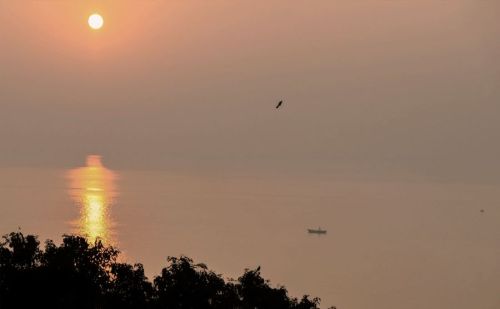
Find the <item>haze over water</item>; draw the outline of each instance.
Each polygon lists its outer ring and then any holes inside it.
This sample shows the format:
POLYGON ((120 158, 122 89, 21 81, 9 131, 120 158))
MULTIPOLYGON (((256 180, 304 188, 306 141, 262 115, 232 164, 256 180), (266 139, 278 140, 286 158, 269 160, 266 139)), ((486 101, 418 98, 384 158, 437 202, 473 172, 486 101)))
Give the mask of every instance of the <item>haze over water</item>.
MULTIPOLYGON (((306 293, 323 298, 323 308, 333 304, 341 308, 454 308, 481 308, 496 309, 498 304, 500 241, 498 204, 500 200, 496 186, 417 182, 341 180, 333 178, 256 173, 236 174, 188 171, 119 171, 120 197, 112 203, 112 217, 102 215, 104 225, 94 225, 94 221, 78 220, 84 228, 76 232, 105 237, 111 230, 129 262, 143 262, 149 276, 158 274, 168 255, 185 254, 227 276, 236 277, 245 269, 262 265, 263 274, 277 284, 285 284, 292 295, 306 293), (325 236, 308 235, 306 229, 320 225, 329 231, 325 236)), ((78 217, 86 219, 85 203, 77 203, 67 195, 67 171, 47 169, 3 169, 0 184, 0 204, 20 206, 5 209, 0 219, 0 226, 7 231, 14 230, 23 222, 22 231, 40 233, 41 240, 48 237, 58 241, 62 233, 74 232, 74 226, 68 223, 78 217)), ((86 166, 72 172, 92 181, 72 186, 84 195, 102 192, 105 200, 116 194, 116 186, 104 185, 92 171, 104 169, 94 156, 86 166), (107 192, 88 190, 95 187, 114 188, 107 192)))
POLYGON ((496 309, 500 308, 500 142, 500 31, 500 1, 380 0, 153 1, 133 0, 0 1, 0 233, 19 229, 58 241, 63 233, 76 233, 118 244, 130 261, 143 262, 149 275, 158 274, 168 255, 185 254, 227 276, 239 276, 245 267, 262 266, 264 276, 289 288, 292 295, 307 293, 323 298, 323 307, 335 305, 340 309, 496 309), (103 29, 91 30, 86 20, 97 11, 105 20, 103 29), (329 231, 324 237, 307 234, 306 229, 321 226, 329 231), (285 101, 279 111, 274 108, 279 100, 285 101))

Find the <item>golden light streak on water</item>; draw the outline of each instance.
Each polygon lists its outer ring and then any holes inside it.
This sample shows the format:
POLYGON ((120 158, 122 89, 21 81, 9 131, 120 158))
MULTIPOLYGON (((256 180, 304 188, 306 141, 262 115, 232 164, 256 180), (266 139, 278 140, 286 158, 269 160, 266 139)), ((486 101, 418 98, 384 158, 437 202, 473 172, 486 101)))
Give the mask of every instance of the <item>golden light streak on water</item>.
POLYGON ((74 232, 78 234, 86 237, 92 242, 98 239, 102 240, 106 244, 116 244, 110 212, 111 208, 115 201, 117 196, 116 184, 117 174, 103 166, 100 155, 88 155, 86 162, 86 166, 70 170, 68 176, 70 183, 69 193, 72 199, 79 208, 80 216, 78 220, 73 223, 74 232))

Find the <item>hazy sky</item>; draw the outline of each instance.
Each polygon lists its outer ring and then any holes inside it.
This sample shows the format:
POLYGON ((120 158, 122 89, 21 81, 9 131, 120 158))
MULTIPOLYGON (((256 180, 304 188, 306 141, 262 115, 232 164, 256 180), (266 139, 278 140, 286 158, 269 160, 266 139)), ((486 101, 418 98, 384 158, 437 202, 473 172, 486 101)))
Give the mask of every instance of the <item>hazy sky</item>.
MULTIPOLYGON (((168 255, 187 254, 225 274, 237 276, 243 268, 260 263, 272 282, 287 285, 294 296, 307 292, 341 308, 498 308, 499 217, 500 149, 500 0, 473 0, 285 0, 198 0, 81 1, 77 0, 0 0, 0 206, 4 205, 0 222, 4 233, 18 228, 40 234, 42 239, 70 231, 69 221, 81 215, 68 194, 63 171, 83 166, 87 154, 103 155, 104 166, 118 173, 118 195, 110 213, 119 244, 129 258, 144 262, 149 273, 157 273, 168 255), (96 11, 104 16, 104 28, 93 32, 87 25, 87 17, 96 11), (329 230, 325 238, 310 238, 305 229, 319 225, 329 230), (285 102, 279 111, 273 107, 282 98, 285 102)), ((83 182, 95 181, 91 173, 83 182)))
POLYGON ((323 173, 345 177, 418 178, 459 182, 499 182, 500 176, 498 133, 500 129, 500 24, 497 1, 374 1, 153 1, 0 1, 0 166, 70 167, 78 165, 88 153, 102 154, 108 166, 119 169, 157 169, 182 168, 310 173, 323 173), (105 27, 98 32, 88 29, 86 18, 96 10, 105 18, 105 27), (286 100, 282 110, 275 111, 273 105, 280 99, 286 100))

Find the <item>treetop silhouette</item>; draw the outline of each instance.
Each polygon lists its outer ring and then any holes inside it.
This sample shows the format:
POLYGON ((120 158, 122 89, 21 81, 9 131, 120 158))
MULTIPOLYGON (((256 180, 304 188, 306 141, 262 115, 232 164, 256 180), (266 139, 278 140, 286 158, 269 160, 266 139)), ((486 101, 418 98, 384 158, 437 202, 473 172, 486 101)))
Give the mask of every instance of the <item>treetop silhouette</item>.
POLYGON ((0 309, 19 308, 80 308, 84 309, 97 308, 142 308, 201 309, 206 308, 271 309, 314 309, 319 308, 320 299, 305 295, 300 299, 289 297, 285 286, 272 287, 269 281, 261 276, 260 267, 253 270, 246 269, 237 280, 225 280, 202 263, 197 263, 185 256, 167 258, 167 264, 151 283, 145 275, 143 265, 138 263, 133 265, 118 262, 119 250, 111 246, 107 246, 98 240, 91 244, 83 237, 71 235, 64 235, 61 245, 57 245, 51 240, 45 241, 45 249, 40 249, 40 243, 36 235, 25 235, 19 231, 4 236, 0 242, 0 309))

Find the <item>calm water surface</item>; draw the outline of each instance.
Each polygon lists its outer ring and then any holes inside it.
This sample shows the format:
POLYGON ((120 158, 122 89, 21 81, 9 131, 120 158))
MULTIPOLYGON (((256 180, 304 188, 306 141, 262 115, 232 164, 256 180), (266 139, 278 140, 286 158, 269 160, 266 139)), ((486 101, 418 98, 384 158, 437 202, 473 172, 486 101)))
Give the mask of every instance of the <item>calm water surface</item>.
POLYGON ((117 177, 116 173, 104 167, 101 161, 101 157, 96 155, 91 155, 87 157, 86 166, 74 169, 68 171, 67 176, 70 185, 68 191, 71 198, 79 210, 79 217, 73 223, 73 233, 83 235, 93 242, 99 239, 105 243, 110 244, 117 244, 113 219, 110 213, 111 209, 114 204, 117 193, 115 182, 117 177))
POLYGON ((299 296, 305 293, 321 297, 325 308, 330 305, 349 309, 452 308, 500 308, 500 213, 499 209, 500 191, 498 185, 477 185, 413 182, 376 182, 346 181, 323 178, 253 174, 203 173, 189 172, 113 171, 103 166, 98 157, 89 157, 85 166, 67 170, 29 169, 1 169, 0 190, 0 227, 3 234, 20 228, 27 233, 38 233, 41 239, 51 238, 59 241, 62 233, 81 233, 93 238, 100 237, 119 246, 129 262, 143 262, 149 276, 159 273, 166 256, 184 254, 208 264, 210 268, 229 277, 237 277, 246 268, 262 266, 264 276, 271 279, 272 283, 286 285, 292 295, 299 296), (320 226, 328 230, 327 236, 307 235, 306 229, 320 226))

